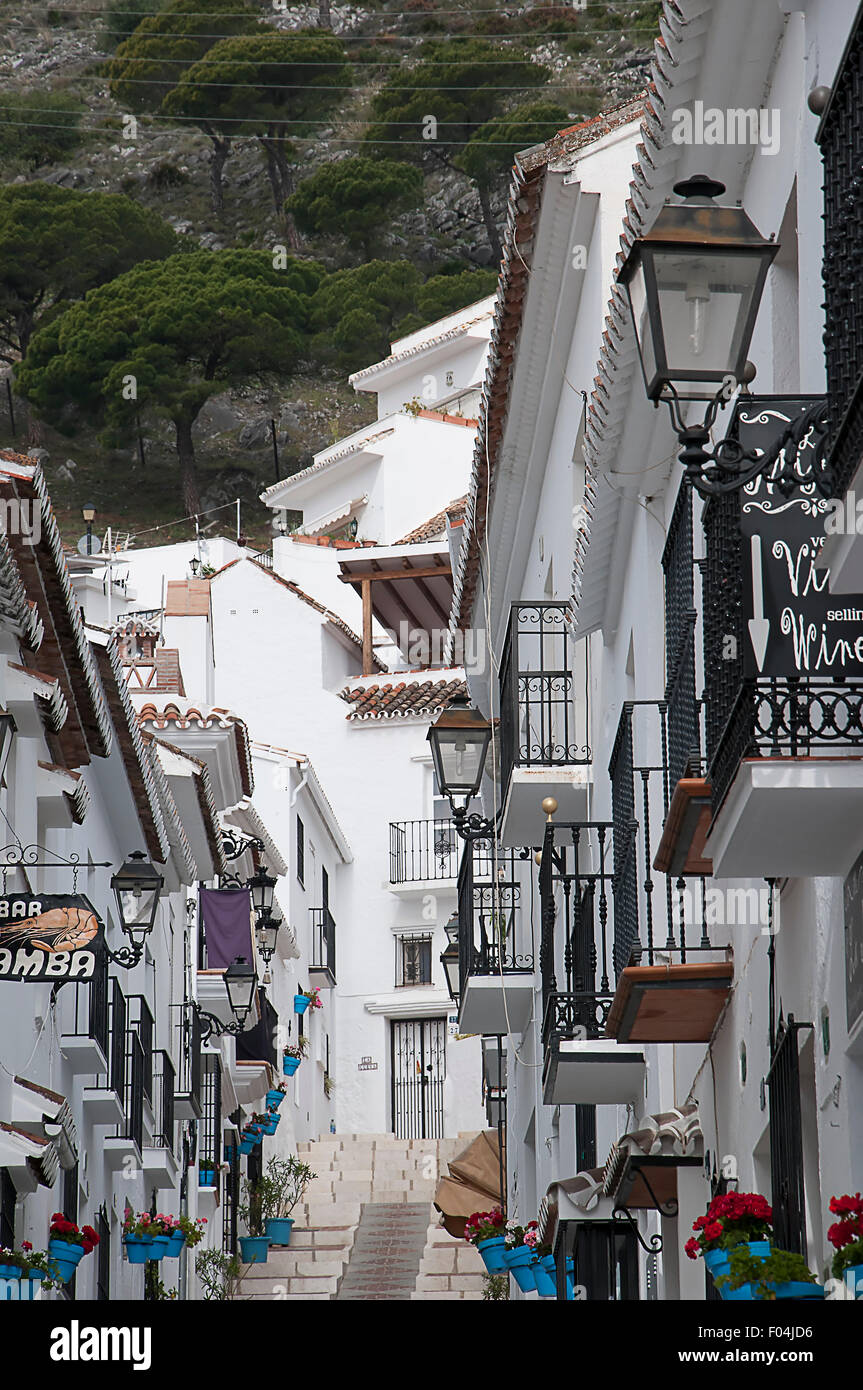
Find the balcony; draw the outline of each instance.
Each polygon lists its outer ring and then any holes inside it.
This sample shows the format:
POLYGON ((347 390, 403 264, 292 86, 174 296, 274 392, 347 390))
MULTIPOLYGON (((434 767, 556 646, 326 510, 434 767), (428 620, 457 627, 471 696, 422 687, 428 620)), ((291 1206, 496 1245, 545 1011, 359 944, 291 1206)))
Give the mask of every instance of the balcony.
POLYGON ((159 1050, 153 1054, 151 1066, 151 1084, 153 1119, 152 1144, 145 1144, 142 1153, 142 1164, 147 1187, 175 1188, 181 1167, 177 1159, 174 1108, 175 1086, 175 1076, 173 1064, 167 1052, 159 1050))
MULTIPOLYGON (((87 1120, 94 1125, 115 1125, 124 1119, 126 1019, 127 1001, 116 978, 110 980, 110 1007, 108 1008, 108 978, 106 969, 104 978, 105 998, 104 1004, 105 1052, 104 1071, 96 1074, 92 1085, 85 1085, 82 1092, 82 1104, 87 1120)), ((103 1024, 100 1016, 98 1027, 102 1028, 103 1024)), ((95 989, 98 974, 93 983, 95 989)))
POLYGON ((486 1035, 521 1034, 528 1025, 533 1005, 535 959, 530 915, 521 911, 521 886, 517 879, 515 853, 485 839, 466 843, 458 877, 460 1030, 466 1033, 486 1035))
POLYGON ((334 987, 336 983, 335 962, 336 924, 328 907, 310 909, 312 922, 312 944, 311 961, 309 967, 309 979, 312 986, 328 989, 334 987))
MULTIPOLYGON (((129 1164, 141 1168, 144 1143, 144 1089, 148 1063, 140 1037, 135 1029, 127 1026, 124 1034, 116 1034, 122 1040, 123 1064, 123 1115, 114 1134, 105 1137, 102 1147, 106 1165, 112 1170, 125 1169, 129 1164)), ((114 1021, 112 1017, 112 1035, 114 1030, 114 1021)))
POLYGON ((201 1084, 201 1116, 198 1141, 198 1171, 199 1205, 206 1196, 215 1204, 219 1194, 222 1157, 222 1066, 220 1054, 213 1052, 205 1052, 202 1057, 201 1084))
MULTIPOLYGON (((758 492, 713 499, 705 509, 704 618, 705 724, 712 821, 704 850, 720 878, 845 877, 863 848, 863 670, 856 608, 844 608, 829 594, 823 563, 824 520, 805 488, 780 494, 768 478, 758 481, 758 492)), ((818 399, 770 397, 736 405, 730 428, 745 449, 767 450, 776 447, 777 435, 818 399)), ((822 447, 813 426, 809 454, 822 447)))
MULTIPOLYGON (((551 1105, 631 1104, 644 1096, 645 1060, 641 1047, 620 1046, 603 1035, 613 998, 609 972, 610 917, 613 904, 615 852, 613 826, 604 822, 547 825, 540 868, 540 911, 542 926, 541 964, 543 983, 543 1101, 551 1105)), ((626 838, 633 833, 631 828, 622 832, 626 838)))
POLYGON ((571 822, 587 817, 590 757, 581 728, 586 728, 586 711, 577 716, 568 605, 562 602, 513 603, 500 671, 501 816, 498 835, 503 845, 513 847, 540 843, 542 831, 540 806, 545 797, 555 797, 562 817, 571 822))
MULTIPOLYGON (((60 1038, 60 1049, 78 1075, 96 1075, 104 1073, 108 1065, 109 1036, 108 977, 107 960, 88 982, 71 982, 66 997, 68 1011, 64 1016, 64 1023, 60 1038)), ((64 1000, 61 994, 60 1000, 62 1008, 64 1000)))
MULTIPOLYGON (((191 1004, 184 1007, 175 1030, 176 1041, 174 1055, 179 1058, 174 1103, 174 1114, 176 1119, 183 1120, 200 1119, 202 1113, 201 1092, 202 1058, 201 1024, 196 1010, 191 1004)), ((202 1002, 202 1007, 209 1010, 211 1004, 202 1002)), ((223 983, 220 991, 223 997, 225 992, 223 983)), ((218 978, 221 984, 221 972, 218 978)), ((201 976, 199 971, 199 986, 201 976)))
POLYGON ((392 890, 403 895, 427 891, 431 887, 454 886, 458 871, 460 842, 451 819, 425 819, 390 823, 390 862, 389 883, 392 890))

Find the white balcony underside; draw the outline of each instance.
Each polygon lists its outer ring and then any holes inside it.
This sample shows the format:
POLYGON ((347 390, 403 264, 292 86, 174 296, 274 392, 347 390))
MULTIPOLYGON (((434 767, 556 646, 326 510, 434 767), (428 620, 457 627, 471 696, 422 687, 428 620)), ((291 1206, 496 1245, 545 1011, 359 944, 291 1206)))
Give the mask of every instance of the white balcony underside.
POLYGON ((465 986, 459 1017, 459 1028, 462 1033, 496 1035, 522 1035, 530 1021, 534 994, 533 974, 517 975, 507 974, 502 979, 500 975, 470 976, 465 986))
POLYGON ((170 1149, 163 1146, 151 1146, 145 1145, 142 1151, 142 1166, 148 1187, 152 1185, 160 1189, 175 1187, 180 1170, 180 1166, 177 1159, 170 1149))
POLYGON ((543 1083, 543 1099, 545 1104, 555 1105, 566 1104, 622 1105, 638 1102, 644 1095, 646 1066, 643 1048, 616 1044, 613 1040, 564 1040, 552 1043, 543 1083))
POLYGON ((95 1125, 111 1125, 118 1124, 123 1120, 124 1114, 122 1102, 112 1087, 108 1086, 84 1087, 82 1094, 84 1112, 88 1122, 95 1125))
POLYGON ((863 848, 863 759, 855 757, 751 759, 743 761, 707 838, 705 853, 712 859, 714 878, 845 877, 863 848))
POLYGON ((558 803, 556 818, 563 822, 586 820, 588 813, 588 791, 590 783, 590 768, 586 765, 558 767, 513 767, 500 824, 500 843, 506 847, 539 846, 542 842, 545 820, 541 801, 552 796, 558 803))

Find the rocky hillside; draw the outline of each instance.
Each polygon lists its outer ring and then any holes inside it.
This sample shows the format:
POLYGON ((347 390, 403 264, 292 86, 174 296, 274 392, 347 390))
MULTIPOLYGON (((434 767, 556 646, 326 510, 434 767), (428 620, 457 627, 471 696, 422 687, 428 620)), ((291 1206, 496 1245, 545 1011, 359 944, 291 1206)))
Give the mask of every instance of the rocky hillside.
MULTIPOLYGON (((161 0, 55 0, 5 0, 0 15, 0 120, 7 126, 0 147, 0 179, 6 183, 39 179, 65 187, 122 192, 155 210, 182 234, 206 250, 237 246, 269 250, 284 238, 284 227, 274 210, 257 139, 238 135, 224 173, 224 210, 220 219, 212 212, 209 176, 210 142, 197 126, 138 111, 133 125, 111 97, 105 66, 140 14, 158 12, 161 0), (26 97, 27 113, 2 109, 26 97)), ((352 82, 326 120, 295 145, 301 176, 356 150, 370 119, 372 98, 394 64, 407 62, 423 38, 482 37, 508 51, 518 46, 551 70, 548 93, 575 121, 631 95, 644 86, 660 5, 640 0, 591 3, 583 13, 572 6, 491 6, 488 0, 389 0, 385 3, 292 5, 286 0, 252 0, 268 25, 287 31, 316 26, 327 16, 352 61, 352 82)), ((241 495, 251 533, 265 541, 267 516, 254 499, 276 474, 270 420, 275 419, 281 475, 306 465, 314 451, 367 422, 373 415, 373 399, 355 395, 341 372, 316 366, 292 376, 210 401, 196 427, 203 506, 212 508, 241 495)), ((87 428, 64 438, 40 423, 17 401, 15 441, 4 393, 0 394, 0 443, 40 447, 65 528, 73 539, 80 533, 80 504, 91 494, 99 509, 99 524, 142 531, 182 516, 169 424, 149 421, 135 450, 108 452, 87 428)), ((426 169, 421 207, 392 220, 373 252, 382 259, 406 259, 429 275, 456 267, 489 267, 494 261, 475 186, 455 168, 426 169)), ((299 254, 312 256, 330 268, 356 263, 336 236, 303 241, 299 254)), ((492 194, 492 209, 502 222, 506 183, 504 178, 492 194)), ((152 534, 154 540, 187 533, 186 526, 152 534)))

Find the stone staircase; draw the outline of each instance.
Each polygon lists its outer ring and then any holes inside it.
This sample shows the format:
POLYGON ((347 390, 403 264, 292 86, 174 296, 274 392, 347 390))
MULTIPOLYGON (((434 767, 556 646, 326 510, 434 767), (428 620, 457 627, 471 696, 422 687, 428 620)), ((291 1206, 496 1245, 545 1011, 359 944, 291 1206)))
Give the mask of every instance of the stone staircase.
POLYGON ((365 1299, 396 1301, 414 1299, 481 1299, 483 1264, 475 1249, 449 1236, 437 1223, 439 1215, 431 1205, 435 1189, 448 1161, 469 1144, 472 1134, 442 1140, 398 1139, 390 1134, 330 1136, 298 1145, 298 1154, 318 1175, 306 1191, 304 1204, 296 1209, 291 1244, 287 1249, 271 1248, 266 1264, 246 1267, 237 1292, 238 1299, 306 1300, 365 1299))

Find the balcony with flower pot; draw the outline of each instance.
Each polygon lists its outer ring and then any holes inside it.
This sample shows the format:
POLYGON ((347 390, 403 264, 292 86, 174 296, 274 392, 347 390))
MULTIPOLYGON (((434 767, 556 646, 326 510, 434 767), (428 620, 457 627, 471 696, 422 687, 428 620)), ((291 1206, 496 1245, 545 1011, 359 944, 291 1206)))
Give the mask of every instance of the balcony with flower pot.
POLYGON ((512 603, 508 631, 500 668, 500 751, 501 813, 497 829, 501 845, 512 847, 536 844, 542 831, 538 810, 544 798, 555 797, 563 819, 574 821, 587 817, 590 776, 590 756, 585 737, 585 711, 576 709, 574 662, 568 603, 542 601, 512 603))
POLYGON ((520 1034, 527 1025, 533 1004, 534 984, 534 952, 529 916, 521 911, 521 887, 517 876, 515 851, 499 848, 493 841, 472 839, 465 845, 459 873, 458 890, 458 992, 460 1001, 459 1022, 461 1032, 490 1035, 520 1034))

